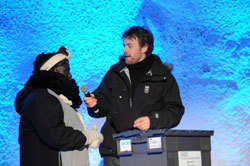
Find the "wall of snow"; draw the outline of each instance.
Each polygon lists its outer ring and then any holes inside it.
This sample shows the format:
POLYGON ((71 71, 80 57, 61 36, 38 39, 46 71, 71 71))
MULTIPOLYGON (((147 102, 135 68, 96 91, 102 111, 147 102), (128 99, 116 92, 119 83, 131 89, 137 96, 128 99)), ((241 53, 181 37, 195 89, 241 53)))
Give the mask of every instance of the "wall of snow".
MULTIPOLYGON (((14 108, 14 101, 16 93, 22 88, 32 71, 32 63, 37 55, 43 52, 53 52, 63 45, 68 47, 73 56, 70 62, 73 75, 79 85, 86 84, 91 91, 96 88, 111 65, 118 61, 118 56, 122 54, 123 47, 121 37, 124 30, 133 25, 147 26, 153 33, 155 37, 155 48, 154 53, 159 55, 164 62, 173 64, 174 68, 173 73, 179 84, 182 98, 186 109, 182 122, 176 129, 199 130, 214 130, 214 136, 212 136, 212 165, 224 166, 233 165, 249 165, 249 135, 250 70, 249 66, 250 62, 250 4, 249 0, 222 0, 218 1, 200 0, 183 1, 179 0, 160 1, 154 0, 139 0, 135 1, 119 0, 78 0, 68 1, 56 0, 52 1, 46 0, 21 1, 13 0, 1 0, 0 5, 0 96, 0 165, 19 165, 18 125, 19 117, 14 108)), ((90 127, 95 124, 101 127, 105 119, 92 119, 86 113, 86 109, 84 105, 79 110, 84 118, 85 123, 90 127)), ((101 159, 98 150, 90 150, 91 166, 99 165, 101 159)))

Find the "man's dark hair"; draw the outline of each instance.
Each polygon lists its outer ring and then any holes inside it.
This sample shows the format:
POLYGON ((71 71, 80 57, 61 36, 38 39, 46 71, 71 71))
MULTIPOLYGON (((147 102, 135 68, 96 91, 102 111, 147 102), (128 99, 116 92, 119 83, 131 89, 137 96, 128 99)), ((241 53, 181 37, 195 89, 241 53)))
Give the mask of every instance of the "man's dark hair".
POLYGON ((154 40, 153 35, 150 31, 145 29, 145 28, 138 26, 134 26, 132 27, 123 33, 122 37, 123 39, 128 38, 128 39, 135 38, 137 37, 139 42, 139 44, 141 48, 146 45, 148 46, 148 50, 146 51, 146 55, 149 56, 151 55, 154 48, 154 42, 153 44, 154 40))

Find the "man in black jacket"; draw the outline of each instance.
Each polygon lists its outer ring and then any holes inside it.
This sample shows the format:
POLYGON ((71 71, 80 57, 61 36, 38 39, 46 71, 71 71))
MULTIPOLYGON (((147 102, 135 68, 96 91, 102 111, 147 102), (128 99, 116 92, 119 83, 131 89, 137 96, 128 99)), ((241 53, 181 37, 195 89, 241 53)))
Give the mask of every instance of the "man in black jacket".
POLYGON ((119 165, 119 160, 117 155, 116 142, 112 137, 112 134, 118 133, 133 129, 145 130, 150 129, 172 128, 178 125, 184 113, 184 107, 182 104, 177 83, 175 79, 170 72, 168 67, 163 64, 157 55, 152 54, 153 48, 153 34, 144 28, 137 26, 136 25, 123 33, 124 56, 121 56, 119 62, 112 66, 105 76, 98 88, 91 95, 91 97, 84 97, 85 103, 88 108, 89 115, 96 118, 102 117, 106 117, 106 121, 101 131, 104 136, 104 140, 100 147, 100 153, 103 158, 104 156, 104 166, 115 166, 119 165))

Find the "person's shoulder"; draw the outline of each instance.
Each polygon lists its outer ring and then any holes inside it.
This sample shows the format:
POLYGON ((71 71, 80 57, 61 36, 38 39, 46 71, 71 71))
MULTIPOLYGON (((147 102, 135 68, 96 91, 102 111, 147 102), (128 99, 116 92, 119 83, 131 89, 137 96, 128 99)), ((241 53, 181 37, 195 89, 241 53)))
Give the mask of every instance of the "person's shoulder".
POLYGON ((159 74, 165 74, 163 75, 167 74, 168 75, 169 73, 170 75, 173 68, 173 65, 172 64, 164 63, 163 63, 158 55, 152 54, 151 57, 152 55, 151 59, 153 60, 152 68, 154 71, 155 72, 159 74))
POLYGON ((125 57, 126 56, 122 55, 120 56, 119 57, 119 61, 111 66, 109 71, 113 71, 118 72, 122 70, 125 66, 125 57))
POLYGON ((41 89, 36 89, 32 92, 30 93, 29 98, 33 101, 37 101, 39 103, 45 103, 43 102, 47 103, 46 102, 50 103, 53 102, 57 102, 58 100, 55 96, 50 93, 49 93, 48 89, 43 88, 41 89))
POLYGON ((45 96, 49 95, 48 90, 49 89, 43 88, 37 88, 39 89, 34 89, 32 93, 31 94, 35 96, 44 96, 45 94, 45 96))

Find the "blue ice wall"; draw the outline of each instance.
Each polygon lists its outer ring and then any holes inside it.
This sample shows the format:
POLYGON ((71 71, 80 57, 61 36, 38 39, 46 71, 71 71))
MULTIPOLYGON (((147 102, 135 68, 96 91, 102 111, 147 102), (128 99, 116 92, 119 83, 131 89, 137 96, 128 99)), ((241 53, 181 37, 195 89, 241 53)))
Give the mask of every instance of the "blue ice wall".
MULTIPOLYGON (((179 83, 181 94, 186 111, 182 121, 177 128, 182 129, 214 130, 215 134, 212 138, 212 165, 217 166, 240 165, 245 166, 250 165, 249 158, 249 135, 250 70, 249 66, 250 62, 250 0, 222 0, 218 1, 200 0, 183 1, 179 0, 158 1, 154 0, 138 0, 134 1, 122 0, 76 0, 70 1, 56 0, 52 1, 46 0, 19 1, 15 0, 0 0, 0 85, 0 165, 19 165, 18 125, 19 117, 14 108, 14 99, 16 94, 23 86, 32 71, 32 63, 39 53, 56 51, 59 47, 63 45, 68 47, 73 56, 70 62, 73 75, 79 85, 86 84, 91 91, 96 88, 111 65, 118 61, 118 56, 122 54, 123 47, 121 37, 124 30, 133 25, 148 26, 155 36, 155 53, 161 57, 163 61, 174 65, 173 74, 179 83)), ((90 127, 95 124, 101 127, 105 119, 94 119, 87 116, 85 106, 82 106, 79 110, 84 118, 86 125, 90 127)), ((90 150, 91 166, 99 165, 101 159, 97 150, 90 150)))

